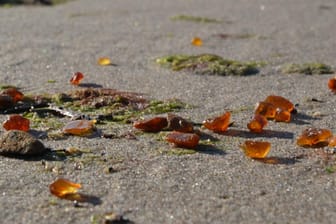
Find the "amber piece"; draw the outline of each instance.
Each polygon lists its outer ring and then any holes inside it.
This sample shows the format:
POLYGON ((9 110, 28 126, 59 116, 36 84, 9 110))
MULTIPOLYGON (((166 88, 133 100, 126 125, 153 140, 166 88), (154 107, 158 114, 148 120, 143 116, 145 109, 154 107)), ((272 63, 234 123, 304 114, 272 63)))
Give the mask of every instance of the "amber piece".
POLYGON ((3 124, 3 128, 6 130, 19 130, 27 132, 28 131, 30 127, 30 123, 29 119, 25 118, 20 115, 11 115, 3 124))
POLYGON ((328 146, 331 147, 336 147, 336 136, 332 137, 329 141, 329 142, 328 146))
POLYGON ((5 89, 3 92, 2 90, 2 94, 5 94, 11 96, 13 101, 15 102, 13 103, 15 103, 22 100, 24 96, 24 94, 16 89, 17 88, 9 88, 5 89))
POLYGON ((153 117, 155 118, 151 118, 144 120, 134 122, 133 126, 136 128, 141 130, 145 132, 158 132, 167 127, 168 123, 166 118, 164 117, 153 117))
POLYGON ((193 38, 191 43, 193 44, 191 45, 198 46, 202 46, 203 44, 203 43, 202 39, 198 37, 195 37, 193 38))
POLYGON ((276 107, 273 104, 265 102, 259 102, 256 107, 255 112, 255 114, 258 114, 263 116, 268 119, 273 119, 275 116, 276 111, 276 107))
POLYGON ((70 83, 73 85, 79 85, 82 80, 84 77, 84 76, 81 72, 78 72, 74 73, 74 74, 70 80, 70 83))
POLYGON ((102 57, 98 59, 98 64, 102 66, 112 65, 111 64, 111 60, 107 57, 102 57))
POLYGON ((336 93, 336 77, 329 79, 328 84, 329 89, 335 93, 336 93))
POLYGON ((276 112, 275 117, 274 116, 275 121, 282 122, 290 122, 291 118, 291 113, 289 111, 281 109, 282 108, 277 108, 276 112))
POLYGON ((277 108, 281 108, 282 110, 286 110, 290 112, 292 112, 294 109, 294 104, 292 103, 287 99, 281 96, 271 95, 264 100, 264 102, 272 104, 277 108))
POLYGON ((317 146, 322 143, 327 143, 332 136, 332 132, 329 130, 328 129, 314 128, 310 127, 312 128, 305 129, 302 133, 297 139, 297 143, 299 146, 308 147, 312 147, 317 146))
POLYGON ((272 145, 268 142, 260 141, 254 141, 246 140, 243 145, 240 146, 244 152, 246 156, 247 156, 254 159, 261 159, 266 157, 270 150, 271 146, 272 145))
POLYGON ((168 129, 171 130, 188 133, 193 132, 193 124, 190 122, 181 117, 171 113, 169 113, 167 117, 168 125, 168 129))
POLYGON ((7 109, 13 106, 14 106, 14 102, 11 96, 2 94, 0 96, 0 109, 7 109))
POLYGON ((94 129, 94 125, 95 121, 89 120, 75 120, 66 124, 64 128, 63 127, 63 132, 68 134, 77 135, 84 135, 92 133, 94 129))
POLYGON ((208 119, 204 121, 203 122, 203 126, 208 129, 218 133, 225 132, 229 126, 230 122, 231 113, 229 112, 227 112, 218 117, 208 119))
POLYGON ((54 195, 61 198, 66 198, 66 195, 73 194, 75 194, 80 187, 81 189, 81 185, 62 178, 59 178, 49 186, 50 192, 54 195))
POLYGON ((200 138, 197 134, 191 133, 185 133, 174 131, 173 132, 168 134, 166 138, 167 141, 174 144, 175 146, 183 148, 187 148, 191 149, 195 148, 198 144, 200 138))
POLYGON ((268 123, 266 118, 264 116, 257 114, 256 113, 254 117, 247 125, 248 129, 252 132, 256 133, 260 133, 264 130, 263 129, 267 124, 268 123))

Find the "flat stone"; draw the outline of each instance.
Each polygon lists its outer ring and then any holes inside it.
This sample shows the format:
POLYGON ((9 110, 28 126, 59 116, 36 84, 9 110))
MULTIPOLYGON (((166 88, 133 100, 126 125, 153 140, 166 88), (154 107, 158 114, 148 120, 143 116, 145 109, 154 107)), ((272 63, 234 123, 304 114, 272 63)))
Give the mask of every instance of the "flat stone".
POLYGON ((47 152, 47 150, 44 146, 42 142, 37 139, 30 134, 26 132, 15 130, 10 130, 12 131, 5 132, 0 138, 0 154, 3 155, 10 155, 15 156, 13 155, 22 156, 35 156, 42 155, 47 152))

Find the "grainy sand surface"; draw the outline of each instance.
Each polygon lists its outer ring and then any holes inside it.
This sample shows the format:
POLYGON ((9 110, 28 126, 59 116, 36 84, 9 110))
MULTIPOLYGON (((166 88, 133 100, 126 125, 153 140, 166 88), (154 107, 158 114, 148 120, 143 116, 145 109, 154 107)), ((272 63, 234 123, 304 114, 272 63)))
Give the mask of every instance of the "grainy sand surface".
MULTIPOLYGON (((182 110, 179 114, 197 122, 229 110, 235 111, 232 115, 234 125, 226 135, 210 134, 220 140, 216 148, 203 147, 201 152, 189 155, 177 155, 161 154, 162 149, 166 150, 171 147, 153 134, 138 135, 138 140, 70 137, 64 140, 42 140, 47 147, 54 149, 73 147, 91 150, 99 159, 84 163, 82 169, 76 169, 74 160, 58 161, 47 161, 52 166, 63 167, 60 173, 46 171, 40 160, 28 161, 14 158, 0 157, 0 219, 2 223, 95 223, 96 217, 108 212, 115 212, 137 223, 333 223, 336 218, 335 174, 326 172, 327 163, 312 149, 299 148, 295 143, 296 138, 306 127, 315 126, 336 131, 335 116, 336 96, 327 89, 327 81, 332 75, 311 76, 298 74, 284 75, 279 72, 279 66, 285 63, 322 62, 336 67, 336 1, 330 0, 263 0, 207 0, 144 0, 140 1, 122 0, 79 0, 52 7, 34 6, 23 6, 0 9, 0 83, 19 86, 27 94, 55 93, 75 89, 68 83, 72 73, 80 70, 86 75, 85 82, 122 90, 140 92, 153 99, 177 98, 192 105, 191 109, 182 110), (246 61, 253 60, 267 61, 267 65, 256 75, 244 77, 228 77, 195 75, 187 72, 174 72, 160 67, 154 62, 157 57, 180 53, 187 54, 214 53, 226 58, 246 61), (265 133, 260 135, 252 135, 247 132, 246 125, 253 113, 254 104, 271 94, 282 95, 297 105, 298 113, 290 124, 270 122, 265 133), (100 197, 101 205, 84 204, 78 208, 69 201, 57 199, 49 193, 48 185, 60 176, 82 184, 82 192, 100 197), (269 156, 278 158, 282 163, 276 165, 266 164, 246 158, 238 146, 247 139, 259 139, 271 142, 272 148, 269 156), (184 21, 172 21, 170 17, 182 14, 220 19, 222 23, 196 23, 184 21), (215 35, 220 33, 235 34, 251 34, 251 38, 239 39, 222 39, 215 35), (97 65, 97 59, 102 56, 109 56, 117 66, 102 67, 97 65), (190 41, 195 35, 201 37, 205 44, 201 47, 191 46, 190 41), (103 170, 110 166, 123 168, 109 175, 103 170), (118 158, 122 164, 113 164, 118 158), (322 115, 316 118, 311 116, 318 113, 322 115)), ((131 129, 130 124, 120 129, 131 129)), ((1 114, 1 121, 7 117, 1 114)))

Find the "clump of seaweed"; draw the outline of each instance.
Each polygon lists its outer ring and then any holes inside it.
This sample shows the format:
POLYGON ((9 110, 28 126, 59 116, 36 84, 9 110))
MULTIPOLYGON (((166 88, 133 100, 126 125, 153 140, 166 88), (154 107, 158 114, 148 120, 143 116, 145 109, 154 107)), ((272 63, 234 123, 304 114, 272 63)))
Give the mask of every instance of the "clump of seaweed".
POLYGON ((217 55, 211 54, 201 54, 199 55, 172 55, 159 58, 156 59, 156 63, 162 66, 167 67, 175 71, 185 70, 189 70, 197 74, 218 75, 225 76, 230 75, 234 75, 241 76, 255 74, 259 72, 259 67, 265 66, 265 62, 243 62, 232 60, 223 59, 223 58, 217 55))
POLYGON ((187 15, 178 15, 171 17, 171 20, 176 21, 186 21, 200 23, 221 23, 222 21, 216 19, 204 17, 193 16, 187 15))
POLYGON ((282 66, 281 71, 282 73, 289 74, 295 73, 302 74, 313 75, 318 74, 316 75, 323 74, 330 74, 334 73, 334 71, 331 67, 331 66, 321 63, 315 62, 311 62, 313 63, 296 64, 294 63, 290 64, 286 64, 282 66))

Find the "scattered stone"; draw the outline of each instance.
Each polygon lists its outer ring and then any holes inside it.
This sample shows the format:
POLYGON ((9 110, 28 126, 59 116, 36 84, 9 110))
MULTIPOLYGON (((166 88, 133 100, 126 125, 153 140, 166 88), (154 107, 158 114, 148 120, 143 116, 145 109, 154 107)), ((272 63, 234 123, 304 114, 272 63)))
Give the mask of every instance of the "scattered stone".
POLYGON ((30 156, 35 156, 42 155, 47 152, 47 150, 44 146, 42 142, 38 140, 30 134, 26 132, 17 130, 12 130, 3 134, 0 139, 0 153, 1 155, 5 155, 30 156))

